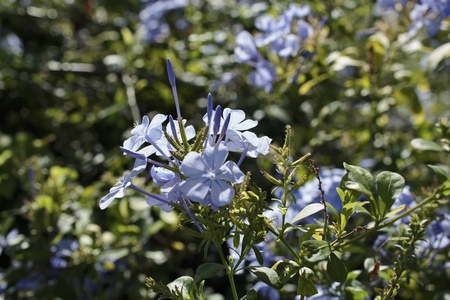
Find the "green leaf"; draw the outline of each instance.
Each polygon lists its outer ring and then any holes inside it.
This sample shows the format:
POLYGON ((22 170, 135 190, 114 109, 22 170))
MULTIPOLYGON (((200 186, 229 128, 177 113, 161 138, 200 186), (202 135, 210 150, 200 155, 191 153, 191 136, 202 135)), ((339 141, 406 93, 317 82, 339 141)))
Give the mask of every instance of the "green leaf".
POLYGON ((388 218, 395 215, 396 214, 405 208, 407 206, 404 204, 402 205, 401 205, 390 211, 389 212, 385 217, 388 218))
POLYGON ((323 204, 318 203, 314 203, 308 205, 304 208, 288 223, 293 224, 299 221, 300 220, 305 218, 318 212, 324 208, 323 204))
POLYGON ((245 268, 249 270, 249 271, 256 275, 261 281, 277 289, 281 289, 283 285, 282 284, 280 280, 279 274, 274 270, 270 268, 266 267, 251 266, 245 268))
POLYGON ((311 262, 316 262, 327 259, 331 252, 328 244, 326 241, 310 240, 302 243, 302 247, 306 249, 308 251, 313 254, 311 257, 305 259, 308 261, 311 262))
POLYGON ((256 257, 257 260, 260 265, 263 265, 264 264, 264 260, 262 255, 260 251, 257 247, 253 245, 252 248, 256 257))
POLYGON ((303 235, 299 237, 298 241, 299 243, 300 248, 302 244, 302 243, 306 241, 311 239, 311 238, 315 232, 315 230, 320 228, 320 225, 316 224, 310 224, 312 225, 308 225, 308 229, 307 230, 303 235))
POLYGON ((427 165, 436 172, 438 178, 439 184, 443 184, 448 178, 448 174, 441 168, 439 166, 431 165, 427 165))
POLYGON ((308 93, 310 89, 318 83, 316 79, 312 79, 302 84, 298 91, 298 92, 300 95, 304 95, 308 93))
POLYGON ((133 44, 133 35, 131 31, 128 27, 122 27, 121 30, 121 32, 125 45, 129 46, 133 44))
POLYGON ((355 190, 348 189, 346 186, 346 182, 349 181, 348 176, 349 173, 347 173, 342 177, 339 188, 344 194, 342 199, 341 193, 338 192, 340 196, 343 203, 348 203, 357 201, 357 199, 361 196, 361 192, 359 192, 355 190))
POLYGON ((54 204, 53 199, 51 196, 47 195, 38 195, 36 198, 36 202, 38 206, 39 209, 43 208, 48 212, 46 213, 51 213, 53 210, 54 204))
POLYGON ((370 203, 374 216, 378 216, 379 212, 377 202, 376 191, 374 181, 372 174, 363 168, 357 166, 349 165, 344 162, 344 167, 348 172, 347 176, 348 180, 345 184, 345 187, 349 189, 358 191, 358 192, 362 193, 366 196, 370 203))
POLYGON ((235 249, 239 249, 238 248, 240 244, 241 239, 240 238, 240 234, 239 232, 235 232, 233 238, 233 245, 235 249))
POLYGON ((339 221, 339 213, 337 211, 330 203, 326 202, 326 206, 328 210, 330 210, 333 215, 336 216, 336 217, 339 221))
POLYGON ((195 280, 196 282, 203 279, 209 278, 215 275, 219 272, 225 269, 224 265, 216 263, 205 263, 203 264, 202 264, 197 268, 195 276, 195 280))
POLYGON ((352 299, 357 300, 364 300, 370 294, 365 290, 364 289, 357 287, 349 286, 344 289, 352 294, 352 299))
POLYGON ((180 291, 185 299, 188 299, 187 296, 193 288, 194 286, 194 280, 192 277, 186 276, 182 276, 167 285, 167 287, 173 292, 171 293, 176 293, 176 291, 180 291))
POLYGON ((205 258, 207 257, 209 248, 211 243, 211 240, 206 240, 203 247, 203 253, 205 258))
POLYGON ((420 138, 416 138, 411 141, 411 145, 414 149, 424 151, 435 151, 439 152, 444 151, 444 148, 440 145, 432 141, 426 140, 420 138))
POLYGON ((342 203, 345 204, 344 201, 345 203, 345 192, 339 187, 337 187, 336 190, 337 191, 342 203))
POLYGON ((243 298, 240 299, 242 300, 256 300, 257 298, 257 293, 254 289, 250 289, 247 293, 243 298))
POLYGON ((379 199, 380 217, 383 218, 389 211, 395 200, 402 194, 405 183, 404 178, 400 175, 393 172, 385 171, 378 174, 377 179, 377 187, 379 199))
POLYGON ((313 284, 312 278, 314 274, 312 270, 306 267, 303 267, 299 272, 299 278, 297 290, 297 295, 307 296, 309 297, 314 295, 318 293, 317 289, 314 283, 313 284))
POLYGON ((369 216, 372 216, 370 212, 365 208, 361 206, 357 205, 358 206, 354 206, 354 209, 356 213, 365 214, 369 216))
POLYGON ((345 281, 347 277, 347 269, 344 263, 333 253, 331 253, 327 266, 327 272, 331 279, 338 282, 345 282, 345 281))
MULTIPOLYGON (((365 204, 370 203, 367 201, 363 201, 365 202, 354 202, 345 204, 341 210, 340 215, 340 220, 341 218, 340 225, 341 230, 344 230, 348 221, 353 213, 356 211, 357 211, 357 207, 360 207, 365 204)), ((370 216, 370 214, 366 209, 366 211, 370 216)))

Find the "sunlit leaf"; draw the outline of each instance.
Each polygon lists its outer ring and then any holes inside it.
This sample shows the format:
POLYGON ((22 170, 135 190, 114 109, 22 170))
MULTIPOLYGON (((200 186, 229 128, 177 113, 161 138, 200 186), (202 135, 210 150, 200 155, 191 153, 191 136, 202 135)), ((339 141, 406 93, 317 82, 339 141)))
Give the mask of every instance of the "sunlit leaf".
POLYGON ((379 198, 380 216, 383 217, 387 214, 396 199, 402 194, 405 183, 404 178, 400 175, 393 172, 385 171, 378 174, 377 179, 377 189, 379 198))

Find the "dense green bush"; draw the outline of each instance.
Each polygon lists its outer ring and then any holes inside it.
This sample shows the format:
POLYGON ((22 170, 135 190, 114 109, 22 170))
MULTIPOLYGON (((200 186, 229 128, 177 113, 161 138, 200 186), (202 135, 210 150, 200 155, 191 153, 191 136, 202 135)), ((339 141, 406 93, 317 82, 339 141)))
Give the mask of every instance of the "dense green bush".
MULTIPOLYGON (((283 147, 286 123, 292 127, 290 160, 310 152, 328 185, 325 196, 342 206, 335 190, 344 174, 343 163, 362 167, 375 174, 385 171, 397 172, 406 180, 406 188, 394 207, 405 203, 412 207, 437 191, 436 200, 423 207, 413 219, 413 227, 427 219, 424 238, 429 243, 419 243, 417 235, 409 240, 408 222, 385 228, 383 234, 369 236, 350 246, 341 258, 350 272, 345 283, 337 287, 327 276, 323 265, 317 264, 313 280, 324 294, 330 292, 343 299, 373 297, 393 279, 399 263, 405 269, 397 296, 403 299, 443 299, 448 296, 450 239, 448 185, 450 138, 449 1, 304 1, 301 5, 309 5, 311 12, 300 19, 310 24, 311 30, 295 51, 280 57, 274 41, 254 48, 259 53, 250 63, 239 58, 238 49, 263 32, 254 21, 265 14, 279 19, 294 1, 211 0, 161 1, 62 1, 12 1, 0 3, 0 217, 0 299, 122 299, 157 298, 156 294, 145 286, 147 276, 166 284, 182 276, 193 276, 201 262, 220 261, 220 250, 200 246, 201 239, 187 234, 179 228, 196 229, 178 210, 167 213, 146 204, 142 196, 134 190, 102 212, 98 207, 99 201, 132 164, 119 148, 130 135, 130 130, 146 115, 151 118, 160 113, 175 116, 173 95, 167 78, 166 58, 170 56, 175 70, 180 104, 184 118, 197 128, 203 125, 202 118, 207 108, 207 96, 210 91, 215 104, 245 111, 249 119, 258 120, 257 134, 270 137, 274 146, 283 147), (258 85, 252 72, 270 72, 269 81, 258 85), (399 262, 394 259, 413 253, 420 259, 399 262), (240 46, 238 35, 247 30, 249 38, 240 46), (264 70, 258 70, 258 62, 266 63, 264 70), (409 250, 411 239, 418 250, 409 250)), ((280 180, 275 164, 281 158, 273 149, 267 156, 243 162, 241 169, 251 171, 253 180, 267 194, 266 201, 282 196, 259 170, 263 169, 280 180)), ((307 174, 306 184, 296 192, 299 212, 311 199, 318 200, 315 177, 306 161, 298 169, 295 179, 307 174)), ((220 274, 206 280, 205 296, 232 299, 226 276, 220 274)), ((236 290, 242 296, 259 281, 246 273, 237 275, 236 290)), ((133 182, 151 193, 160 193, 148 172, 133 182)), ((371 221, 363 214, 358 214, 348 223, 355 228, 371 221)), ((280 295, 266 294, 269 299, 292 299, 294 293, 287 286, 280 295)), ((301 26, 291 23, 293 33, 301 26)), ((229 247, 222 240, 224 252, 229 247)))

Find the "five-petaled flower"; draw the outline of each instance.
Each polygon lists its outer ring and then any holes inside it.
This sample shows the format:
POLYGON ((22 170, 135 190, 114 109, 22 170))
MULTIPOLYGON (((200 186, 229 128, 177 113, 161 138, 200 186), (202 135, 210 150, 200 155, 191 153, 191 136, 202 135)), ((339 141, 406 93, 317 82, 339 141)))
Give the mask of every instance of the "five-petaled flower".
POLYGON ((222 144, 205 149, 203 156, 196 152, 191 152, 186 155, 180 167, 181 174, 190 177, 183 181, 180 185, 181 190, 190 201, 198 202, 203 205, 213 204, 218 207, 228 204, 233 198, 235 194, 234 188, 225 181, 240 183, 244 181, 244 174, 235 163, 231 161, 225 162, 228 155, 228 149, 222 144))

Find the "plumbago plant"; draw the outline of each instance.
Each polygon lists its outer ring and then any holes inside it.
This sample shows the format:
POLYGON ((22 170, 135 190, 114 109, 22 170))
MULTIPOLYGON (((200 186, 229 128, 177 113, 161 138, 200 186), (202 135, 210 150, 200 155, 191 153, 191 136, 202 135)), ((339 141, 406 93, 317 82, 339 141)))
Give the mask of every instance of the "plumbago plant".
MULTIPOLYGON (((308 154, 293 161, 290 151, 291 128, 287 125, 285 142, 282 147, 270 146, 271 139, 266 136, 260 137, 248 130, 256 127, 257 121, 245 119, 245 113, 240 110, 213 108, 212 97, 208 95, 207 111, 203 118, 205 126, 198 132, 182 118, 179 106, 174 73, 171 63, 167 58, 168 77, 175 99, 177 119, 158 114, 151 120, 146 116, 131 132, 131 137, 125 141, 121 149, 127 155, 135 159, 134 167, 100 201, 100 209, 106 209, 114 199, 124 197, 127 188, 131 188, 145 195, 149 206, 158 206, 166 212, 178 210, 181 222, 180 229, 200 239, 199 248, 207 254, 211 246, 215 246, 220 258, 220 263, 210 262, 199 265, 194 277, 183 276, 166 285, 149 278, 147 285, 163 299, 204 299, 203 292, 204 280, 224 271, 228 278, 233 299, 256 299, 259 293, 272 299, 280 299, 278 292, 282 290, 295 295, 299 299, 316 295, 323 290, 319 280, 325 276, 337 283, 345 283, 349 279, 354 280, 359 274, 349 271, 342 259, 350 245, 393 224, 423 207, 436 203, 447 195, 450 186, 447 174, 439 167, 433 166, 440 179, 440 185, 430 192, 429 196, 410 209, 405 210, 405 205, 394 205, 395 200, 401 196, 405 185, 403 177, 395 172, 381 172, 376 177, 361 167, 345 164, 345 173, 337 190, 341 204, 333 206, 326 201, 321 174, 308 154), (268 171, 262 170, 263 175, 277 188, 276 198, 267 200, 267 193, 251 181, 251 174, 243 172, 240 168, 245 157, 255 158, 269 153, 271 147, 275 152, 276 175, 272 176, 268 171), (319 201, 306 205, 301 209, 295 194, 306 181, 308 168, 316 176, 320 193, 319 201), (133 184, 132 179, 146 169, 149 164, 154 184, 161 186, 159 194, 152 194, 133 184), (233 277, 245 270, 253 273, 260 282, 240 297, 233 277), (364 215, 370 217, 366 225, 348 228, 354 215, 364 215), (280 255, 271 253, 269 242, 279 245, 280 255), (239 160, 235 162, 228 159, 229 152, 241 153, 239 160), (286 287, 296 285, 295 291, 289 292, 286 287), (165 161, 151 159, 152 154, 165 161), (229 255, 223 250, 229 248, 229 255)), ((380 293, 380 298, 388 299, 396 293, 403 272, 418 240, 423 236, 427 220, 421 220, 416 216, 411 219, 410 231, 404 242, 407 246, 390 282, 380 293)), ((368 294, 364 289, 347 286, 354 299, 364 299, 368 294)), ((372 272, 376 275, 379 265, 374 265, 372 272)))

